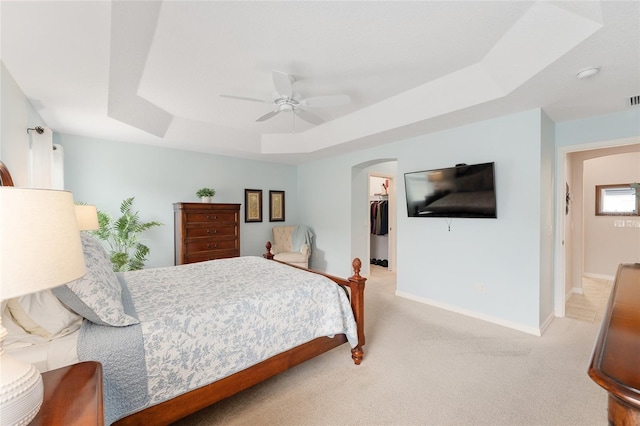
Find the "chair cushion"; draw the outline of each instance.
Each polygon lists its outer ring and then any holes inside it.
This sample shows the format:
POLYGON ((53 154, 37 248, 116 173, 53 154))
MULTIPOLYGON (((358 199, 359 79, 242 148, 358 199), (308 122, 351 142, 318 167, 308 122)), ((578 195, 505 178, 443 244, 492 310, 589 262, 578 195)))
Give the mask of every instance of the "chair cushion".
POLYGON ((283 253, 275 254, 274 259, 284 262, 289 263, 302 263, 307 262, 307 257, 303 253, 297 252, 287 252, 283 253))

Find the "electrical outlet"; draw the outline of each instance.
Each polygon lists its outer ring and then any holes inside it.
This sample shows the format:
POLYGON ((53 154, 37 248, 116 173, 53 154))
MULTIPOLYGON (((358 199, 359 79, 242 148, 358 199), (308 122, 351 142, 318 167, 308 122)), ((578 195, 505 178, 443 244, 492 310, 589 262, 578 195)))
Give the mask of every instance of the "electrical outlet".
POLYGON ((480 294, 486 294, 487 292, 487 286, 484 284, 478 283, 474 285, 476 292, 480 294))

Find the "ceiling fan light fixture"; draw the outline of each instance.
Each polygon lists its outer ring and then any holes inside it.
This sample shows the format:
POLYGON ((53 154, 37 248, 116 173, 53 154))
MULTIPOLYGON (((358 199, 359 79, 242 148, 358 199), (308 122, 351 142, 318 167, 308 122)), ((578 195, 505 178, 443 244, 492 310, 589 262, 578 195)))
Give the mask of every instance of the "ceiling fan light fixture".
POLYGON ((579 79, 585 79, 593 76, 599 73, 599 67, 591 67, 586 69, 585 69, 577 73, 576 77, 579 79))
POLYGON ((294 105, 290 103, 283 103, 279 105, 280 112, 281 111, 293 111, 294 109, 294 105))
MULTIPOLYGON (((298 99, 293 97, 293 83, 297 82, 294 77, 286 73, 274 70, 272 73, 273 84, 277 93, 277 97, 271 101, 266 102, 274 105, 276 109, 266 113, 255 121, 262 122, 267 120, 282 112, 293 112, 306 122, 316 125, 324 123, 324 120, 319 116, 308 111, 307 108, 324 108, 338 106, 348 104, 351 100, 348 95, 338 95, 320 96, 298 99)), ((264 102, 259 99, 249 97, 230 95, 219 95, 222 97, 241 100, 259 102, 264 102)))

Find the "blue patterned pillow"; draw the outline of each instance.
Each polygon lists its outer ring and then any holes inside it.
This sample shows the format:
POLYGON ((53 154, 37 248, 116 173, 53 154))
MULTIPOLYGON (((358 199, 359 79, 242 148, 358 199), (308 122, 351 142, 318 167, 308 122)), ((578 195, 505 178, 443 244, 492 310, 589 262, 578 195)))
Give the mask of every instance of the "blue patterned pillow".
POLYGON ((125 326, 140 323, 137 319, 125 313, 122 302, 122 287, 112 267, 108 254, 97 239, 85 232, 81 232, 81 237, 87 270, 87 274, 81 278, 59 287, 52 289, 52 291, 62 303, 75 312, 92 322, 100 325, 117 326, 125 326))

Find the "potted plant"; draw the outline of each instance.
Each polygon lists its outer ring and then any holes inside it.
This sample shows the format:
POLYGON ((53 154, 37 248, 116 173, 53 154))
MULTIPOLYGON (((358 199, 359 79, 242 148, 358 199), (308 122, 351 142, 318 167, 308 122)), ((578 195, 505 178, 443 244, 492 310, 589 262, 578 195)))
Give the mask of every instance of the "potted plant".
POLYGON ((134 196, 125 200, 121 203, 120 210, 122 214, 118 219, 114 220, 106 213, 98 211, 98 217, 99 229, 91 233, 108 244, 110 257, 114 271, 118 272, 143 269, 150 248, 138 241, 138 234, 154 226, 160 226, 163 224, 155 221, 147 222, 140 221, 138 212, 132 212, 131 208, 134 200, 134 196))
POLYGON ((202 202, 207 203, 211 202, 212 198, 215 194, 216 192, 214 189, 205 187, 200 189, 196 192, 196 195, 200 198, 202 202))

